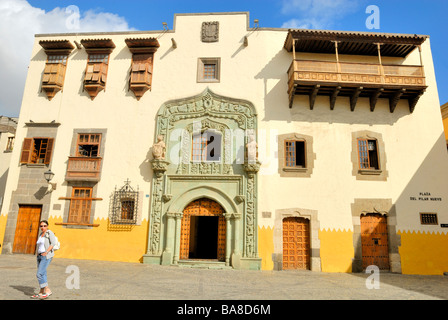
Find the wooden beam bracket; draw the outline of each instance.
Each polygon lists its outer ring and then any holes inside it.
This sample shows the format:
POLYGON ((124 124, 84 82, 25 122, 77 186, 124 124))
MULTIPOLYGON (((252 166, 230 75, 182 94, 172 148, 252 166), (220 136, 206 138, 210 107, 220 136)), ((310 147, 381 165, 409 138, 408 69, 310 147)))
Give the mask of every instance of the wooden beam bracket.
POLYGON ((352 96, 350 98, 350 108, 352 112, 353 112, 356 106, 357 101, 359 96, 361 93, 363 89, 363 87, 357 87, 352 96))
POLYGON ((337 86, 334 90, 330 98, 330 109, 333 110, 334 110, 336 99, 341 89, 341 86, 337 86))
POLYGON ((410 113, 414 113, 413 112, 417 103, 422 95, 424 94, 425 90, 426 89, 422 90, 417 94, 417 95, 413 97, 408 99, 409 103, 409 107, 410 113))
POLYGON ((320 87, 320 85, 315 85, 310 95, 310 110, 313 110, 316 97, 320 87))
POLYGON ((370 96, 370 108, 371 112, 373 112, 376 106, 376 104, 378 99, 384 91, 384 88, 380 88, 370 96))
POLYGON ((407 89, 403 88, 398 91, 389 99, 390 111, 392 113, 393 113, 401 97, 406 91, 406 90, 407 89))

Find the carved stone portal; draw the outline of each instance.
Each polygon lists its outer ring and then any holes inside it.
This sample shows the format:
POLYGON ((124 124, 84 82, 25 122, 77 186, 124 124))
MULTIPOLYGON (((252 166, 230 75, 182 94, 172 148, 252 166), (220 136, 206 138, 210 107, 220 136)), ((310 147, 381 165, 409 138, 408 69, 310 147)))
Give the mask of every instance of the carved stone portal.
POLYGON ((202 42, 218 42, 219 40, 219 22, 215 21, 213 22, 203 22, 202 25, 202 42))
POLYGON ((261 270, 261 260, 258 255, 257 188, 257 173, 260 168, 260 163, 257 159, 257 146, 256 142, 257 122, 256 110, 250 102, 216 95, 207 88, 203 93, 193 97, 166 102, 159 110, 157 117, 157 135, 162 142, 165 137, 165 144, 158 151, 165 151, 166 157, 156 152, 150 162, 155 175, 152 182, 150 222, 148 238, 148 250, 143 259, 144 263, 165 264, 175 264, 179 262, 179 249, 181 226, 171 218, 170 213, 181 213, 188 204, 197 199, 205 197, 220 204, 223 208, 226 215, 239 218, 225 220, 230 233, 226 240, 226 264, 238 269, 261 270), (198 133, 202 134, 203 130, 215 131, 222 139, 220 160, 214 161, 203 160, 193 162, 192 153, 192 136, 198 133), (241 147, 246 155, 232 154, 233 144, 241 147), (249 153, 252 161, 248 161, 247 154, 249 153), (236 143, 241 137, 241 142, 236 143))

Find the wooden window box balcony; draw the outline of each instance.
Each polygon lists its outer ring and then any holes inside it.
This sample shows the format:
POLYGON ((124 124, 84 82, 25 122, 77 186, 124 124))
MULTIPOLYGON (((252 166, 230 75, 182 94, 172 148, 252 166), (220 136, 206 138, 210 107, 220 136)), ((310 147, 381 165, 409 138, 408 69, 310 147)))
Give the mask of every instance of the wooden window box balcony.
POLYGON ((96 182, 100 181, 101 166, 102 158, 100 157, 69 157, 67 173, 66 174, 66 181, 91 181, 96 182))
POLYGON ((388 65, 365 63, 339 62, 294 59, 288 71, 289 80, 288 85, 288 91, 291 108, 295 95, 310 95, 310 106, 312 110, 316 95, 330 96, 330 108, 334 109, 334 104, 337 96, 350 96, 351 109, 353 112, 358 97, 369 97, 371 110, 373 112, 378 98, 388 98, 390 102, 390 111, 393 112, 399 99, 408 99, 411 113, 420 96, 426 90, 426 84, 423 66, 399 65, 388 65))

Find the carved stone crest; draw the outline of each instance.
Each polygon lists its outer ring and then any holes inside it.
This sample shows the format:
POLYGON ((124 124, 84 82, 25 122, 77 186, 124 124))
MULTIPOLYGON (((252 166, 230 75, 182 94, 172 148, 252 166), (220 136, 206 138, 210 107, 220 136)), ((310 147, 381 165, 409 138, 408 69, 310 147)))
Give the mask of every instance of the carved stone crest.
POLYGON ((215 21, 213 22, 203 22, 202 25, 202 33, 201 31, 202 38, 202 42, 218 42, 219 38, 219 22, 215 21))

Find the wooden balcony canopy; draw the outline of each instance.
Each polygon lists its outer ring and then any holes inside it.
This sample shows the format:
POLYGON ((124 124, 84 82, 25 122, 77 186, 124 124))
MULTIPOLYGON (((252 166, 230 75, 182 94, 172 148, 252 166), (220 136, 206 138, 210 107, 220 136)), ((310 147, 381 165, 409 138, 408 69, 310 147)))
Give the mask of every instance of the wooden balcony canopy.
POLYGON ((47 55, 52 54, 64 54, 69 55, 72 51, 74 48, 73 44, 68 40, 42 40, 38 42, 42 47, 46 53, 47 55))
POLYGON ((379 97, 389 99, 390 113, 394 111, 400 99, 407 99, 409 103, 409 109, 412 114, 419 99, 427 88, 421 54, 421 44, 428 38, 427 36, 358 32, 307 30, 289 30, 283 47, 289 52, 293 52, 293 61, 288 71, 289 79, 288 93, 291 109, 295 95, 310 95, 310 109, 312 109, 317 95, 330 96, 330 109, 334 110, 337 96, 349 96, 351 112, 355 110, 356 103, 359 97, 368 97, 370 101, 370 108, 373 112, 379 97), (382 56, 405 58, 418 47, 420 55, 420 65, 390 65, 382 63, 382 56), (340 54, 378 57, 378 63, 342 62, 338 59, 340 54), (335 59, 331 62, 327 55, 325 59, 306 60, 296 59, 296 54, 302 52, 324 54, 334 54, 335 59))
POLYGON ((378 56, 378 48, 377 44, 381 43, 381 55, 393 57, 405 57, 424 42, 429 36, 421 35, 389 34, 383 33, 356 32, 315 30, 299 29, 295 30, 290 29, 287 38, 283 47, 289 52, 295 51, 296 52, 323 53, 335 54, 335 42, 338 42, 338 54, 363 55, 378 56), (293 42, 296 43, 293 50, 293 42))
POLYGON ((95 53, 99 52, 104 53, 111 53, 116 46, 115 46, 114 42, 110 39, 84 39, 80 41, 82 42, 81 43, 84 47, 85 48, 87 53, 95 53))
POLYGON ((129 39, 125 39, 125 42, 128 47, 132 53, 147 53, 156 52, 160 45, 157 39, 155 38, 127 38, 129 39))

